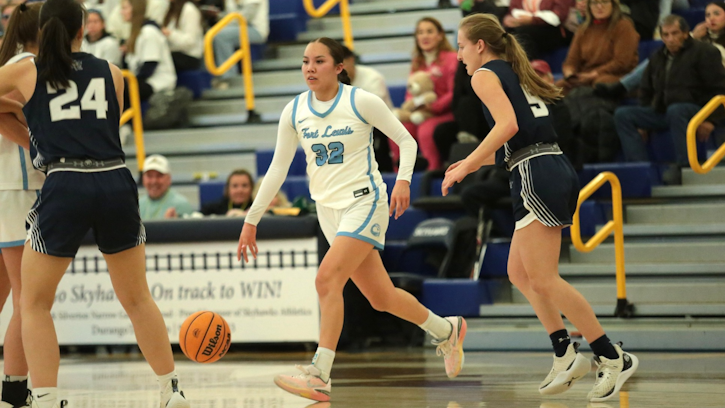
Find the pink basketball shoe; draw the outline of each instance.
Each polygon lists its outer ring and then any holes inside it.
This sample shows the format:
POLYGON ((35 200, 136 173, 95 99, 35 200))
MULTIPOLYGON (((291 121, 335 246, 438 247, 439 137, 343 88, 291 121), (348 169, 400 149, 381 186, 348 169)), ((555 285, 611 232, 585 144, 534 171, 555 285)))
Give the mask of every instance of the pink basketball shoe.
POLYGON ((330 400, 331 390, 331 378, 326 384, 320 377, 321 373, 319 369, 312 365, 304 366, 296 365, 295 367, 303 373, 294 376, 288 375, 277 375, 274 380, 276 385, 288 392, 306 398, 323 402, 330 400))
POLYGON ((459 316, 444 318, 452 324, 452 330, 449 338, 441 341, 434 340, 432 343, 437 346, 436 352, 438 356, 444 356, 446 372, 449 378, 454 378, 459 375, 464 363, 465 359, 463 348, 463 343, 466 335, 467 327, 466 320, 459 316))

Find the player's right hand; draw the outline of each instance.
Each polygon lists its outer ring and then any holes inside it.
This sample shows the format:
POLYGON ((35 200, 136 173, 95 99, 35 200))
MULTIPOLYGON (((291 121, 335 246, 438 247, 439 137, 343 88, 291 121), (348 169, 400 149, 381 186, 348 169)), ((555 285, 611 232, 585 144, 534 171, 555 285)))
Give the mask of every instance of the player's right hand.
POLYGON ((245 262, 249 262, 247 251, 249 249, 254 259, 257 259, 258 250, 256 242, 256 237, 257 227, 245 222, 239 239, 238 250, 237 248, 238 261, 241 261, 242 256, 245 262))

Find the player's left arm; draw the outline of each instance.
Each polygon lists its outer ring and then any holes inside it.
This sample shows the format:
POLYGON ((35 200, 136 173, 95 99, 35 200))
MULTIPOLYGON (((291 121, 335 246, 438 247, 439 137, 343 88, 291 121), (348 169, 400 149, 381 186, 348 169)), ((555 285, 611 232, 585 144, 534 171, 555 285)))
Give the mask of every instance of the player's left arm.
POLYGON ((109 68, 110 68, 114 84, 114 88, 116 92, 116 96, 117 98, 120 111, 119 114, 123 113, 125 108, 124 105, 124 89, 125 85, 123 77, 121 70, 117 66, 110 62, 109 63, 109 68))
POLYGON ((410 185, 417 155, 417 143, 402 124, 394 115, 382 99, 368 92, 358 89, 355 94, 354 105, 361 119, 378 129, 400 147, 400 164, 395 186, 391 194, 390 217, 395 213, 396 220, 406 211, 410 204, 410 185))
POLYGON ((518 123, 513 107, 504 91, 497 75, 490 71, 483 70, 475 73, 471 80, 472 87, 479 98, 489 110, 495 122, 494 126, 486 137, 472 153, 465 159, 449 167, 442 185, 442 195, 447 195, 448 189, 465 178, 465 176, 477 170, 482 166, 493 164, 495 152, 500 148, 518 132, 518 123))

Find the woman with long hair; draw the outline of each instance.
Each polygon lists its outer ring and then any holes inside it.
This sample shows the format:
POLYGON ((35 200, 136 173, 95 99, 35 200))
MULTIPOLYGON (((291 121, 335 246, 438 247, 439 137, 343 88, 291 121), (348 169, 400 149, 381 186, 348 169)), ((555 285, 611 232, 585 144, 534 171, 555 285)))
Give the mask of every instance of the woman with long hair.
POLYGON ((147 0, 122 0, 121 11, 124 21, 131 23, 131 33, 125 44, 125 60, 129 70, 136 75, 139 87, 140 101, 146 101, 156 92, 173 90, 176 85, 177 77, 167 40, 156 23, 146 18, 147 0))
POLYGON ((349 86, 350 79, 343 67, 344 51, 337 41, 323 37, 309 43, 305 50, 301 70, 309 90, 295 97, 283 110, 273 160, 247 217, 239 239, 238 256, 248 262, 248 248, 256 259, 258 251, 256 241, 257 225, 283 183, 299 143, 305 151, 312 199, 316 201, 318 220, 330 247, 319 267, 315 283, 320 303, 320 339, 317 351, 310 365, 296 367, 302 372, 296 376, 278 375, 274 382, 288 392, 318 401, 329 401, 331 392, 330 374, 343 323, 344 310, 343 289, 348 280, 352 280, 376 310, 387 312, 418 325, 432 335, 438 354, 444 356, 447 376, 456 377, 463 366, 463 343, 466 333, 466 323, 462 317, 443 318, 426 309, 415 297, 393 285, 377 250, 383 250, 390 216, 400 217, 410 204, 410 187, 417 149, 415 141, 395 117, 382 99, 361 89, 349 86), (388 204, 388 195, 373 154, 372 127, 378 128, 400 146, 401 158, 399 173, 388 204))
MULTIPOLYGON (((436 19, 432 17, 425 17, 416 22, 415 43, 411 65, 411 74, 420 71, 429 73, 433 82, 437 99, 427 107, 434 116, 429 118, 417 125, 411 122, 403 122, 404 126, 408 131, 418 142, 421 152, 428 162, 428 169, 439 169, 443 163, 433 137, 435 129, 439 124, 454 120, 451 106, 453 95, 455 74, 458 66, 455 52, 448 40, 442 24, 436 19)), ((394 162, 398 160, 398 146, 391 142, 390 146, 394 162)), ((413 98, 412 94, 406 93, 406 101, 413 98)))
POLYGON ((227 179, 224 189, 223 196, 220 200, 206 205, 201 210, 202 214, 207 215, 215 215, 242 216, 246 214, 253 202, 253 192, 255 188, 255 182, 250 172, 245 169, 238 169, 231 172, 227 179))
POLYGON ((200 69, 204 46, 203 33, 203 22, 201 12, 192 0, 170 0, 170 5, 163 22, 161 30, 168 40, 176 72, 200 69))
POLYGON ((509 279, 527 298, 549 335, 555 352, 553 368, 539 387, 540 394, 556 394, 568 390, 572 384, 590 371, 590 362, 578 353, 578 343, 571 343, 562 318, 562 314, 582 333, 591 346, 598 367, 596 382, 588 397, 592 401, 604 401, 616 395, 623 384, 638 368, 638 358, 610 342, 588 302, 577 290, 559 276, 558 271, 562 228, 571 224, 577 203, 579 186, 577 174, 556 143, 557 139, 546 104, 561 98, 561 90, 541 79, 535 72, 516 38, 505 31, 493 16, 478 14, 462 19, 458 35, 459 58, 466 66, 474 90, 483 103, 483 112, 492 128, 489 134, 467 158, 448 167, 442 186, 442 195, 447 195, 448 189, 482 166, 496 163, 510 171, 510 182, 516 226, 511 245, 508 264, 509 279))
MULTIPOLYGON (((4 373, 2 388, 2 401, 14 407, 23 407, 29 404, 27 382, 28 368, 23 348, 21 332, 22 321, 20 304, 21 286, 21 262, 26 235, 25 226, 25 217, 35 201, 46 177, 33 168, 29 150, 29 136, 24 127, 20 125, 12 113, 0 114, 0 187, 0 264, 0 272, 6 272, 12 291, 13 313, 5 337, 3 349, 4 373)), ((34 57, 38 52, 38 28, 40 4, 20 5, 13 10, 0 52, 0 66, 12 64, 34 57)), ((17 101, 24 100, 17 91, 8 96, 17 101)), ((0 301, 4 304, 6 297, 1 297, 0 301)))
POLYGON ((96 242, 105 259, 117 297, 131 321, 141 350, 158 378, 161 398, 159 406, 169 408, 188 408, 189 404, 180 391, 167 330, 162 316, 149 291, 145 267, 145 230, 139 216, 137 185, 125 164, 118 131, 123 101, 123 80, 120 69, 108 62, 80 52, 84 31, 84 7, 76 0, 49 0, 42 5, 39 18, 40 38, 37 59, 28 58, 0 69, 0 96, 16 91, 23 97, 22 109, 14 112, 18 119, 26 120, 34 155, 32 164, 46 172, 47 178, 27 218, 29 230, 21 265, 22 293, 20 303, 23 345, 33 387, 32 408, 62 408, 68 403, 58 400, 57 384, 60 359, 58 343, 51 313, 57 287, 88 231, 93 229, 96 242))

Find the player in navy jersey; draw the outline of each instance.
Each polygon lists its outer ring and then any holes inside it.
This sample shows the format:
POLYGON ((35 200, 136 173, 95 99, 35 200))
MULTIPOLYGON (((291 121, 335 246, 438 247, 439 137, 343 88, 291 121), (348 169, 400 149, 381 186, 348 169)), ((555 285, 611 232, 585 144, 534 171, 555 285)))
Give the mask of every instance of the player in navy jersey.
POLYGON ((516 226, 510 249, 508 272, 511 282, 525 295, 550 336, 555 352, 553 368, 538 388, 543 395, 563 393, 577 380, 590 371, 589 361, 578 353, 578 344, 570 342, 561 313, 584 335, 592 348, 598 368, 594 387, 587 397, 592 401, 604 401, 616 395, 623 384, 637 369, 639 359, 610 342, 587 300, 574 288, 559 276, 558 271, 562 228, 571 224, 579 193, 578 178, 572 166, 556 144, 556 136, 546 104, 562 97, 559 90, 538 77, 515 37, 507 33, 492 15, 476 14, 463 19, 458 33, 459 59, 465 63, 474 90, 483 103, 483 111, 492 130, 471 155, 448 168, 442 187, 444 196, 452 185, 484 165, 497 164, 511 171, 510 182, 516 226))
POLYGON ((123 105, 123 80, 120 70, 108 62, 80 52, 84 31, 84 7, 75 0, 48 0, 39 12, 40 41, 37 59, 27 59, 0 69, 0 96, 16 91, 27 101, 16 116, 28 124, 33 164, 47 173, 47 179, 35 204, 27 216, 29 230, 22 261, 22 286, 21 307, 23 344, 34 389, 31 408, 58 408, 67 406, 66 401, 58 401, 57 382, 59 363, 58 344, 50 312, 58 285, 88 230, 93 229, 95 240, 106 261, 116 294, 131 320, 141 349, 158 378, 161 390, 160 408, 186 408, 190 406, 179 390, 172 352, 164 320, 149 291, 145 273, 145 232, 139 216, 137 186, 125 164, 118 133, 120 115, 123 105))

